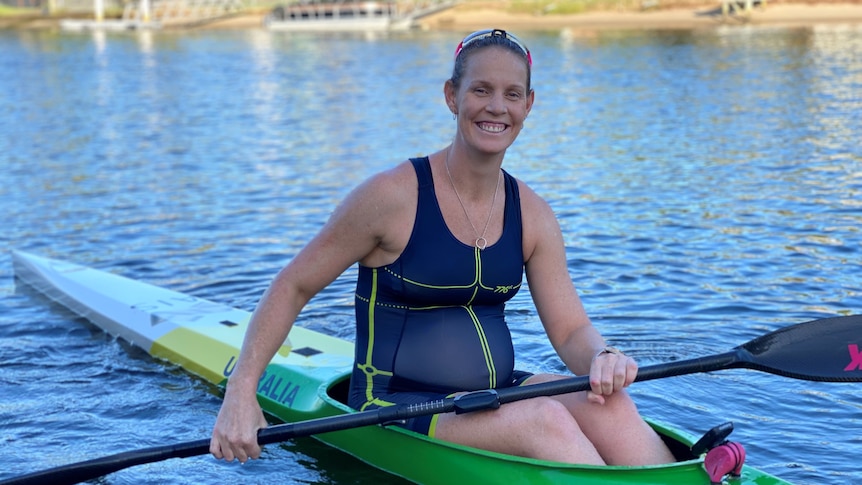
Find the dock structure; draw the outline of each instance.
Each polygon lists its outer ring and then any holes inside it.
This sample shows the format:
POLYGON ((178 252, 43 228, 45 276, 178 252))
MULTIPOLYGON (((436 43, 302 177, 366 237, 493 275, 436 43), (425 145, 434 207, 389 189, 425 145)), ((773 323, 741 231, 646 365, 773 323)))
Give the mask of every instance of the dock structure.
POLYGON ((125 4, 121 19, 104 19, 104 0, 94 0, 94 19, 90 20, 82 19, 65 19, 60 22, 61 28, 65 30, 113 30, 156 29, 172 26, 189 26, 209 22, 240 13, 243 7, 242 0, 137 0, 125 4))
POLYGON ((416 26, 418 19, 452 7, 459 3, 457 0, 396 0, 369 1, 357 0, 297 0, 275 7, 265 18, 264 25, 271 30, 296 31, 372 31, 407 30, 416 26))
POLYGON ((749 18, 753 10, 754 6, 766 7, 767 0, 722 0, 721 10, 722 12, 722 17, 726 19, 732 15, 740 17, 749 18))

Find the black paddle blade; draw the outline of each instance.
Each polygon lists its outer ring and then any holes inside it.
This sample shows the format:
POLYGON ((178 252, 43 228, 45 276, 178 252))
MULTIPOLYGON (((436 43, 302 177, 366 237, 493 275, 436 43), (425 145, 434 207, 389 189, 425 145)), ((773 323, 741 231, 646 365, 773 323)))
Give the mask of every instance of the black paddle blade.
POLYGON ((745 363, 744 367, 763 371, 787 377, 813 381, 844 382, 862 382, 862 315, 856 315, 815 320, 787 327, 757 338, 736 348, 745 363))
POLYGON ((7 479, 0 480, 0 485, 72 485, 97 478, 117 471, 138 465, 157 462, 172 458, 184 458, 206 454, 209 450, 209 439, 203 439, 171 445, 166 445, 119 453, 82 462, 78 462, 7 479))

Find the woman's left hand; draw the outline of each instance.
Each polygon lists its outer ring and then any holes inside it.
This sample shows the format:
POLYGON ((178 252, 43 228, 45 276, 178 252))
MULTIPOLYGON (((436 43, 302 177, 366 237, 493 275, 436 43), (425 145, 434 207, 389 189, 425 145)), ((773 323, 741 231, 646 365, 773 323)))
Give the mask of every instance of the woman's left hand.
POLYGON ((599 404, 605 404, 605 398, 633 383, 637 375, 638 367, 634 359, 618 351, 609 351, 603 350, 593 358, 590 369, 590 381, 591 389, 587 394, 587 399, 591 402, 599 404))

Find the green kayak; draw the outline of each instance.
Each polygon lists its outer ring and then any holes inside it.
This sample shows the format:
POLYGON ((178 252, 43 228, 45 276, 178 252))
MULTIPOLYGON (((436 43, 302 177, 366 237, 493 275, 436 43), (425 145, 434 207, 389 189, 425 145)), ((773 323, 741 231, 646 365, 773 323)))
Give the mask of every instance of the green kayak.
MULTIPOLYGON (((224 385, 235 364, 250 316, 249 312, 87 267, 17 251, 12 254, 16 276, 45 295, 87 318, 107 332, 143 349, 155 357, 180 365, 189 372, 219 386, 224 385)), ((693 456, 691 448, 697 438, 650 419, 650 424, 661 434, 679 459, 676 463, 657 466, 632 467, 571 465, 500 454, 436 440, 393 426, 374 425, 317 434, 316 438, 373 466, 416 483, 450 485, 454 483, 477 484, 664 484, 710 484, 702 456, 693 456)), ((353 355, 353 343, 296 326, 261 378, 258 389, 259 400, 265 411, 279 420, 290 423, 317 418, 355 413, 345 403, 353 355)), ((748 466, 743 466, 739 477, 724 478, 727 484, 787 484, 783 480, 748 466)))

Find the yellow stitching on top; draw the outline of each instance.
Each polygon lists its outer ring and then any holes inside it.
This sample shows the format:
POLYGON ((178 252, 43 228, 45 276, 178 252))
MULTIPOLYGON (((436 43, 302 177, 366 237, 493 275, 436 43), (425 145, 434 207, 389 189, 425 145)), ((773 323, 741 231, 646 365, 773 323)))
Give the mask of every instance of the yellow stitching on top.
MULTIPOLYGON (((375 306, 419 311, 462 306, 466 310, 474 324, 489 374, 489 387, 494 388, 497 384, 496 370, 493 360, 493 356, 483 327, 480 320, 473 310, 472 305, 478 293, 480 288, 497 293, 506 293, 520 287, 521 283, 514 285, 498 285, 494 288, 485 285, 482 281, 482 263, 481 252, 480 248, 474 248, 474 264, 475 276, 473 282, 467 285, 459 285, 443 286, 426 284, 408 279, 392 271, 388 265, 381 268, 392 276, 409 284, 425 288, 436 289, 463 289, 472 288, 473 292, 467 305, 435 305, 424 307, 413 307, 382 302, 377 302, 378 278, 378 268, 372 268, 372 289, 369 299, 357 293, 355 297, 368 304, 369 342, 366 354, 366 363, 356 365, 366 375, 366 402, 359 410, 364 410, 370 405, 385 406, 390 406, 395 404, 373 396, 373 377, 377 375, 393 376, 393 372, 378 370, 372 363, 374 332, 374 310, 375 306)), ((431 434, 435 431, 437 421, 432 419, 431 434)))
POLYGON ((471 283, 464 285, 446 285, 446 286, 426 284, 406 278, 394 272, 387 266, 382 268, 394 277, 412 285, 425 288, 438 289, 464 289, 474 287, 478 282, 479 278, 477 273, 474 279, 471 283))
POLYGON ((487 340, 487 337, 480 321, 478 317, 473 310, 471 305, 463 308, 465 308, 474 324, 484 356, 489 375, 489 387, 493 388, 496 387, 496 371, 491 350, 487 340))
POLYGON ((366 356, 366 364, 372 364, 372 354, 374 339, 374 319, 377 295, 378 275, 377 269, 372 269, 372 276, 371 291, 368 308, 368 346, 366 356))

